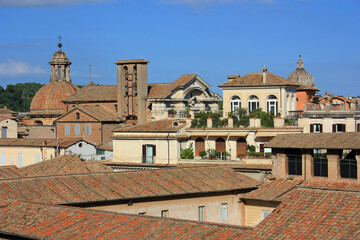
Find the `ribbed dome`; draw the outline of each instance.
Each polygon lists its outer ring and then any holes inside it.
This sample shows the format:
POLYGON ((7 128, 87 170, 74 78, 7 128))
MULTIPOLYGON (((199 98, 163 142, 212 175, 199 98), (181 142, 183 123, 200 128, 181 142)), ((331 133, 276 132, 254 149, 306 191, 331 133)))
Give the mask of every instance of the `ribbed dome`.
POLYGON ((291 73, 288 77, 288 80, 298 83, 299 83, 306 86, 313 87, 315 86, 315 83, 312 75, 303 68, 303 62, 301 59, 301 55, 297 63, 297 69, 291 73))
POLYGON ((64 111, 64 103, 61 101, 74 94, 79 88, 75 84, 68 82, 62 82, 51 82, 45 85, 41 88, 38 91, 35 95, 31 103, 30 110, 32 112, 36 111, 37 113, 40 110, 44 111, 44 113, 49 112, 52 110, 59 110, 64 111))

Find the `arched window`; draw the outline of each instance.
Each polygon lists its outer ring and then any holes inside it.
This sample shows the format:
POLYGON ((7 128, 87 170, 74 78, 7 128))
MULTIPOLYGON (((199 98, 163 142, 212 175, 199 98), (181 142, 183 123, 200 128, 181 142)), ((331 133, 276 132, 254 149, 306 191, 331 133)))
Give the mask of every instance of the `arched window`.
POLYGON ((240 139, 237 139, 237 156, 242 153, 246 153, 247 151, 247 144, 246 139, 242 138, 238 138, 240 139))
POLYGON ((223 153, 226 151, 226 147, 225 140, 223 138, 219 137, 220 138, 217 138, 215 142, 216 146, 216 150, 218 153, 218 158, 222 159, 226 159, 226 155, 223 153))
POLYGON ((205 143, 203 138, 200 137, 196 139, 195 142, 195 156, 200 156, 200 154, 198 154, 202 151, 205 151, 205 143))
POLYGON ((278 111, 278 101, 276 97, 277 96, 271 95, 269 97, 268 95, 267 102, 267 112, 269 113, 273 113, 271 114, 276 115, 278 111))
POLYGON ((231 109, 231 111, 234 111, 241 108, 241 99, 237 96, 233 96, 230 101, 231 109))
POLYGON ((251 111, 255 110, 259 108, 259 100, 257 96, 253 95, 249 97, 248 102, 248 108, 249 112, 253 112, 251 111))

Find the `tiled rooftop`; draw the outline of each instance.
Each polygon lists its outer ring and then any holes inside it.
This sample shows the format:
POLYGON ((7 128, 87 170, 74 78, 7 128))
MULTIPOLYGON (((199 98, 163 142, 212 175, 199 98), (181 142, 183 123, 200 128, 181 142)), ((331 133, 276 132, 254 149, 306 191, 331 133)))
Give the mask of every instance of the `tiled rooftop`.
POLYGON ((215 167, 179 168, 147 171, 129 172, 101 173, 70 175, 17 179, 4 181, 0 181, 0 199, 13 199, 19 201, 33 202, 37 203, 68 204, 98 202, 114 200, 122 200, 181 195, 204 193, 212 193, 255 188, 259 183, 243 175, 225 167, 213 166, 215 167))
POLYGON ((298 187, 289 193, 289 198, 282 203, 252 231, 247 233, 245 239, 336 239, 358 239, 360 232, 360 193, 356 192, 327 190, 307 188, 300 188, 298 187))
POLYGON ((300 86, 300 84, 293 82, 274 74, 269 72, 267 75, 267 80, 264 84, 263 79, 263 73, 250 73, 246 75, 242 76, 231 81, 229 81, 219 85, 220 89, 221 87, 244 86, 300 86))
POLYGON ((84 105, 82 106, 78 106, 77 109, 91 116, 101 122, 119 122, 120 120, 116 113, 114 112, 112 112, 105 108, 101 106, 94 106, 88 105, 84 105))
POLYGON ((14 165, 10 165, 12 166, 1 166, 0 169, 0 179, 4 179, 19 178, 23 177, 23 174, 20 169, 19 169, 14 165))
POLYGON ((217 224, 213 224, 173 219, 131 215, 97 211, 72 207, 43 205, 17 202, 10 205, 0 210, 0 232, 5 234, 25 237, 35 239, 157 239, 225 239, 232 239, 236 238, 241 239, 241 235, 251 230, 251 228, 217 224))
POLYGON ((112 172, 111 168, 104 165, 97 161, 83 161, 76 155, 65 155, 53 159, 34 164, 21 168, 21 171, 25 176, 30 177, 57 175, 74 174, 81 173, 104 172, 112 172))
POLYGON ((91 82, 80 89, 74 94, 66 98, 63 102, 69 103, 74 102, 94 102, 105 101, 116 102, 117 100, 117 86, 115 85, 96 85, 92 82, 91 82))
POLYGON ((42 146, 53 147, 57 147, 58 145, 63 148, 69 147, 79 141, 79 139, 60 139, 62 140, 50 139, 30 138, 25 139, 11 138, 0 138, 0 146, 28 146, 37 147, 42 146))
POLYGON ((118 132, 159 132, 163 133, 172 132, 176 132, 182 128, 185 127, 186 124, 184 120, 170 119, 163 119, 165 120, 161 120, 149 122, 144 124, 138 125, 124 126, 113 131, 118 132), (177 126, 173 124, 178 122, 177 126))
POLYGON ((158 84, 149 84, 149 89, 148 98, 165 98, 169 96, 173 90, 179 87, 182 87, 197 76, 197 74, 183 74, 176 80, 172 83, 158 84))
POLYGON ((310 133, 306 134, 298 134, 278 135, 268 142, 265 147, 272 148, 290 148, 313 149, 360 149, 360 133, 310 133))
POLYGON ((294 180, 280 179, 276 179, 266 182, 259 186, 259 188, 243 195, 241 198, 242 199, 260 200, 267 201, 279 201, 279 197, 293 189, 304 180, 294 180))

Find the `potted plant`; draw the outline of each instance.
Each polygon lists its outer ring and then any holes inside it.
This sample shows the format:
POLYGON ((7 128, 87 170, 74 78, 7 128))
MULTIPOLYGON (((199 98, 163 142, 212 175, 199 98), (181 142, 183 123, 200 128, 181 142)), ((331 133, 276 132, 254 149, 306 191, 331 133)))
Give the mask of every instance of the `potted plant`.
POLYGON ((174 116, 177 112, 172 108, 173 109, 168 110, 168 113, 170 118, 174 118, 174 116))
POLYGON ((206 151, 200 151, 199 154, 202 159, 204 159, 206 157, 207 153, 206 151))
POLYGON ((190 119, 191 119, 191 114, 189 113, 187 113, 187 118, 190 119))

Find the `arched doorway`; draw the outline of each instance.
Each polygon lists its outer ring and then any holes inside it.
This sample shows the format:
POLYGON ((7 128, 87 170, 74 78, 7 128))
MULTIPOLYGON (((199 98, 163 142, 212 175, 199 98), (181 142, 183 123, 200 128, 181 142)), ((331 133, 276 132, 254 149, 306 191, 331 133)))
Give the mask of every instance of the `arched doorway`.
POLYGON ((224 153, 226 150, 225 140, 223 138, 219 137, 218 139, 217 137, 215 144, 216 142, 216 150, 218 153, 218 157, 225 160, 226 156, 224 153))
POLYGON ((200 154, 198 154, 202 151, 205 151, 205 143, 203 138, 199 137, 195 140, 195 156, 200 156, 200 154))
POLYGON ((236 156, 237 156, 242 153, 246 153, 247 151, 247 144, 246 139, 242 138, 238 138, 240 139, 237 139, 237 152, 236 156))

